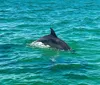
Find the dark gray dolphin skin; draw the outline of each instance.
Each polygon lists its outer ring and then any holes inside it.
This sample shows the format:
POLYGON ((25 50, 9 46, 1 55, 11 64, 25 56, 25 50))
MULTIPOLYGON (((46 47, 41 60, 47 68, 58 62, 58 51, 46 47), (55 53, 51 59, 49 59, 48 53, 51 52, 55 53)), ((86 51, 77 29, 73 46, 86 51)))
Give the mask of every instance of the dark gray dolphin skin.
POLYGON ((64 51, 68 50, 67 51, 72 49, 68 46, 68 44, 64 42, 64 41, 57 37, 56 33, 55 32, 51 27, 50 30, 51 28, 51 33, 48 35, 44 36, 37 40, 37 42, 41 42, 45 45, 49 45, 51 48, 55 48, 61 50, 66 50, 64 51))

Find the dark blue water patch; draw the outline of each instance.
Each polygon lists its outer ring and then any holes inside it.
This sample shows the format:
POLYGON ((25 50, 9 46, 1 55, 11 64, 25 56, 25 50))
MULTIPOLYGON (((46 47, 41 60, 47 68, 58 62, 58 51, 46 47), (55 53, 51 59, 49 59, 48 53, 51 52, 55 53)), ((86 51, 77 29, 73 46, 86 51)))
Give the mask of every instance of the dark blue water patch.
POLYGON ((31 81, 28 81, 28 80, 23 78, 22 79, 19 79, 19 77, 17 79, 13 79, 11 78, 11 79, 4 79, 4 80, 2 80, 2 82, 5 82, 1 84, 10 84, 11 85, 15 84, 15 85, 27 85, 28 82, 30 85, 52 85, 52 83, 50 81, 44 80, 43 79, 38 79, 38 80, 37 79, 33 80, 31 79, 31 81), (22 81, 23 79, 24 81, 22 81), (6 83, 5 83, 6 82, 6 83))
POLYGON ((14 28, 9 29, 6 27, 4 28, 3 26, 0 30, 0 34, 1 33, 5 32, 4 33, 8 32, 9 34, 9 32, 13 34, 14 32, 18 32, 22 30, 18 29, 14 29, 14 28))
POLYGON ((71 21, 67 20, 60 20, 52 24, 55 26, 59 26, 57 25, 62 26, 72 23, 71 22, 71 21))
POLYGON ((3 23, 5 23, 10 22, 8 23, 19 21, 17 22, 21 21, 19 19, 15 17, 16 18, 12 17, 9 17, 11 18, 3 16, 4 17, 0 18, 0 22, 3 23))
POLYGON ((37 26, 39 25, 29 24, 22 24, 20 25, 15 26, 18 28, 32 28, 37 26))
POLYGON ((10 52, 12 48, 18 47, 22 47, 24 45, 16 44, 0 44, 0 49, 1 53, 3 50, 4 52, 9 51, 10 52))
POLYGON ((11 44, 3 44, 1 45, 0 46, 0 52, 11 52, 11 48, 12 48, 11 44))
MULTIPOLYGON (((0 73, 5 74, 14 74, 12 73, 17 74, 30 73, 37 73, 35 74, 43 73, 46 74, 43 72, 49 72, 48 68, 48 64, 45 64, 41 63, 41 65, 33 65, 35 64, 31 65, 25 65, 27 66, 23 65, 18 65, 18 62, 17 64, 15 63, 9 63, 9 67, 7 64, 7 66, 5 65, 1 66, 2 68, 1 70, 0 68, 0 73), (11 66, 10 68, 10 64, 12 64, 11 66), (14 64, 16 65, 13 65, 14 64), (7 70, 7 71, 6 72, 6 70, 7 70)), ((11 61, 10 60, 10 62, 11 62, 11 61)), ((30 62, 30 64, 31 64, 31 63, 30 62)))
POLYGON ((69 79, 78 79, 82 80, 85 79, 89 79, 87 75, 79 74, 81 75, 77 74, 79 75, 76 74, 71 73, 67 74, 66 74, 63 76, 69 79))
POLYGON ((79 71, 83 71, 81 70, 86 71, 83 69, 86 69, 86 65, 84 64, 72 64, 74 63, 70 64, 64 63, 65 64, 61 63, 63 64, 56 64, 51 67, 51 70, 56 71, 61 71, 68 70, 72 70, 76 71, 74 70, 79 71))
POLYGON ((6 69, 8 68, 2 69, 1 68, 0 73, 5 74, 12 74, 12 73, 16 74, 29 73, 33 73, 38 71, 36 70, 40 71, 39 70, 34 68, 30 68, 26 67, 26 68, 21 67, 23 68, 20 67, 18 68, 10 68, 6 69), (6 72, 6 70, 7 70, 7 71, 6 72))
POLYGON ((11 36, 15 33, 14 32, 10 32, 6 30, 7 31, 2 30, 4 33, 0 35, 1 39, 6 37, 6 38, 11 36))

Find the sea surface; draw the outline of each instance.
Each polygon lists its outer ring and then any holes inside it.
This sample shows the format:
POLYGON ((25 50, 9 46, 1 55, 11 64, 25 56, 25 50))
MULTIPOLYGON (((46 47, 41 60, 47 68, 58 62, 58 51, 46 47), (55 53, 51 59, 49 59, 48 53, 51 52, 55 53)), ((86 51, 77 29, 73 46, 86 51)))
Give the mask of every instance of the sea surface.
POLYGON ((0 85, 100 85, 100 0, 0 0, 0 85), (52 27, 55 31, 58 37, 65 41, 71 48, 75 50, 75 53, 73 53, 65 51, 61 51, 53 49, 47 48, 42 48, 31 46, 29 44, 33 42, 41 37, 50 33, 50 27, 52 27))

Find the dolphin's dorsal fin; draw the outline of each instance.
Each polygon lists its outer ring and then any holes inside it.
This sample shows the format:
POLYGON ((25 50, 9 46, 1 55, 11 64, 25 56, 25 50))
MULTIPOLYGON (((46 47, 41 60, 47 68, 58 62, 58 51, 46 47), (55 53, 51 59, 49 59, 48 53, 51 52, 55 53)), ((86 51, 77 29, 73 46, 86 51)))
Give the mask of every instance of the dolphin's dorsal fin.
POLYGON ((55 37, 57 37, 56 33, 55 32, 52 28, 50 28, 51 30, 51 34, 49 34, 55 37))

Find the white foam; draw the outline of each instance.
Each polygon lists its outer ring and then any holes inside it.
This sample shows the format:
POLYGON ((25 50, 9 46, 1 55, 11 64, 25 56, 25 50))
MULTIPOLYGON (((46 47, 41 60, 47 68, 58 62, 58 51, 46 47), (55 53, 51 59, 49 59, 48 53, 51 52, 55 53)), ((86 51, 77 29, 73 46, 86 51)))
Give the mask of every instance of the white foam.
POLYGON ((49 45, 45 45, 41 42, 33 41, 35 42, 33 42, 29 45, 32 46, 42 48, 49 48, 50 46, 49 45))

